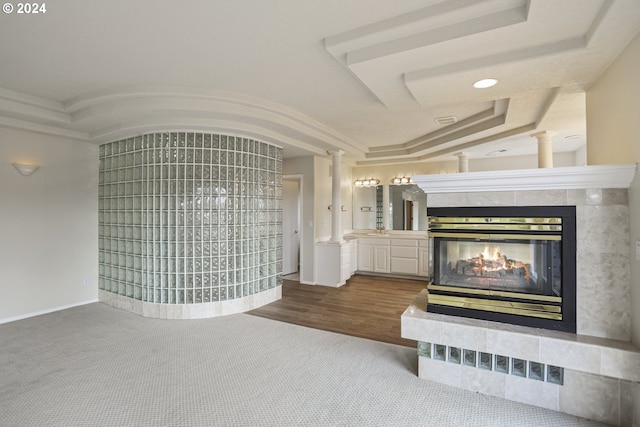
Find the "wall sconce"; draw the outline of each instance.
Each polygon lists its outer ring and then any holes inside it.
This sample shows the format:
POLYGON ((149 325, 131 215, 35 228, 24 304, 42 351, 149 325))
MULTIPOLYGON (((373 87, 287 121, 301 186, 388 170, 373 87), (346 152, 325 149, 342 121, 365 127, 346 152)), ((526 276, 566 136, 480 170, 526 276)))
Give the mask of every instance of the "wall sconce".
POLYGON ((414 183, 411 177, 396 177, 392 179, 392 184, 397 185, 401 185, 412 184, 414 183))
POLYGON ((20 174, 24 176, 28 176, 32 175, 35 171, 39 169, 38 165, 27 164, 13 163, 13 165, 20 174))
POLYGON ((354 182, 355 187, 374 187, 379 185, 381 180, 377 179, 371 178, 370 179, 356 180, 354 182))

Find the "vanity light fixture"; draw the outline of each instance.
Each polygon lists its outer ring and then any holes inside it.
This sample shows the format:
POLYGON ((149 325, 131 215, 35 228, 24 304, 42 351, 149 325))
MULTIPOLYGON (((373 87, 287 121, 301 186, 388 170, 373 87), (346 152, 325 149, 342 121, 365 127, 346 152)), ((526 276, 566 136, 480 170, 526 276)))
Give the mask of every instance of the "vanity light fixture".
POLYGON ((482 79, 475 82, 473 85, 474 88, 482 89, 491 87, 497 84, 499 80, 492 78, 485 78, 487 79, 482 79))
POLYGON ((13 164, 13 165, 20 174, 24 176, 29 176, 33 174, 39 167, 39 165, 28 164, 14 163, 13 164))
POLYGON ((356 187, 374 187, 379 185, 380 181, 379 179, 371 178, 367 179, 359 179, 354 181, 355 188, 356 187))
POLYGON ((397 185, 403 185, 412 184, 414 183, 411 177, 406 177, 402 176, 404 177, 396 177, 392 179, 392 184, 397 185))

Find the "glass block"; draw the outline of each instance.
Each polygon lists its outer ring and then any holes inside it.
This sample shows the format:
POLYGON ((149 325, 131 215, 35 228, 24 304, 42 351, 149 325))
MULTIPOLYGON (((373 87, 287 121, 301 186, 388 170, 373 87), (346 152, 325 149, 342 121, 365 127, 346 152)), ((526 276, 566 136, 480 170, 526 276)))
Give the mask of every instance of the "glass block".
POLYGON ((547 365, 547 382, 560 385, 563 385, 563 381, 564 369, 560 367, 549 365, 547 365))
POLYGON ((434 346, 433 359, 438 360, 442 360, 442 361, 446 360, 446 345, 434 344, 434 346))
POLYGON ((501 373, 508 373, 509 371, 509 358, 505 356, 499 355, 495 355, 494 358, 494 371, 501 373))
POLYGON ((511 374, 515 376, 524 377, 526 377, 526 373, 527 363, 525 360, 515 358, 511 358, 511 374))
POLYGON ((467 366, 475 367, 476 365, 477 354, 476 351, 465 349, 463 351, 463 358, 462 360, 464 365, 467 366))
POLYGON ((461 362, 461 352, 460 348, 452 347, 448 347, 448 354, 447 361, 451 363, 460 364, 461 362))
POLYGON ((529 361, 528 364, 529 367, 528 372, 528 378, 541 381, 544 381, 544 364, 529 361))

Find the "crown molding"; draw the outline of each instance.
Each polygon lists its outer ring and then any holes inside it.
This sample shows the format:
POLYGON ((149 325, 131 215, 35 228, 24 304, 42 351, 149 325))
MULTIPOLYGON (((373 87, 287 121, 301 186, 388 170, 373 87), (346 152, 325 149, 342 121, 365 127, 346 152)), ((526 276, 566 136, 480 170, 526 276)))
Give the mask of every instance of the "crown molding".
POLYGON ((576 189, 629 188, 638 164, 624 164, 622 165, 603 165, 516 170, 472 172, 449 174, 425 175, 415 175, 411 178, 426 194, 443 193, 538 190, 576 189))
POLYGON ((62 103, 0 88, 0 124, 8 127, 57 136, 66 136, 99 144, 136 135, 143 132, 171 129, 202 131, 229 129, 235 133, 251 134, 255 138, 267 140, 278 145, 286 145, 292 147, 296 153, 318 155, 332 149, 340 149, 356 156, 364 155, 365 147, 354 139, 292 108, 260 98, 231 92, 179 86, 158 86, 140 85, 135 86, 108 88, 72 98, 62 103))

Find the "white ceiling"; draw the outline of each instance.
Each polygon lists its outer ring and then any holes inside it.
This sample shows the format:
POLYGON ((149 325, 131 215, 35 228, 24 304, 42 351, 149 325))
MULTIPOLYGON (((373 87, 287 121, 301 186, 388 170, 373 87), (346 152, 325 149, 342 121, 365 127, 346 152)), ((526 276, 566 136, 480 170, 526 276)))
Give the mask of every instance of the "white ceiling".
POLYGON ((325 153, 329 149, 343 149, 350 160, 361 165, 448 159, 464 149, 473 159, 503 150, 502 156, 536 153, 534 131, 554 131, 554 151, 573 151, 585 144, 585 92, 640 29, 640 0, 185 0, 178 2, 151 0, 117 0, 101 1, 60 0, 46 3, 46 13, 36 15, 0 14, 0 125, 99 143, 154 130, 169 129, 220 130, 254 136, 284 146, 286 157, 325 153), (490 89, 473 89, 472 82, 485 77, 498 78, 499 84, 490 89), (454 116, 457 121, 449 125, 437 124, 436 118, 454 116))

